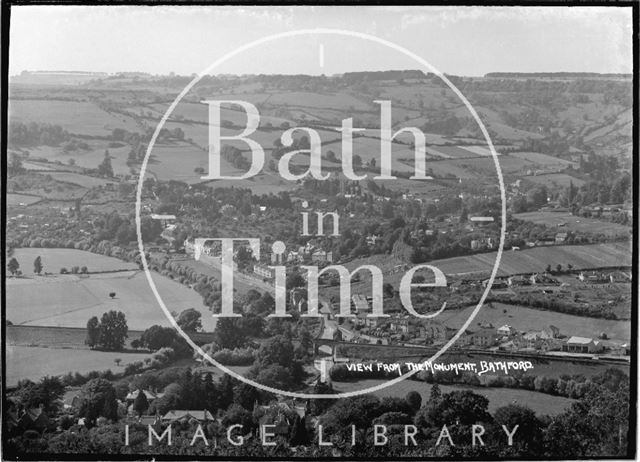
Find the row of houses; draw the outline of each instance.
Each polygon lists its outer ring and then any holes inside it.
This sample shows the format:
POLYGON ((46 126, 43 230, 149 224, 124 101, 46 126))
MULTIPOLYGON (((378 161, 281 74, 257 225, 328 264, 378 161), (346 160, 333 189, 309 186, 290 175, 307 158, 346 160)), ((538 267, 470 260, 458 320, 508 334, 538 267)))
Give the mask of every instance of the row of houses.
MULTIPOLYGON (((495 278, 492 285, 492 289, 497 289, 506 288, 514 286, 524 286, 541 284, 546 285, 559 285, 560 281, 552 276, 548 273, 536 273, 529 275, 517 275, 500 278, 495 278)), ((486 287, 490 280, 489 278, 482 281, 482 286, 486 287)))

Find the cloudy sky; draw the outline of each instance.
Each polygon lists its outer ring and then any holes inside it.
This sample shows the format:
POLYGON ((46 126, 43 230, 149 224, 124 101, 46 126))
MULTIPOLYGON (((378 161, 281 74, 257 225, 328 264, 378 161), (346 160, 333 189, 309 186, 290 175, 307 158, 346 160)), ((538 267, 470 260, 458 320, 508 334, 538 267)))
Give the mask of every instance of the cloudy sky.
MULTIPOLYGON (((632 17, 630 8, 612 7, 395 7, 373 6, 343 7, 309 6, 253 7, 153 6, 12 6, 10 37, 10 75, 24 70, 129 71, 187 74, 200 72, 222 56, 252 41, 277 33, 300 29, 328 28, 362 32, 393 42, 422 57, 443 73, 473 76, 498 71, 542 72, 547 71, 571 71, 627 73, 632 72, 632 17)), ((282 73, 331 74, 348 71, 419 67, 415 62, 393 49, 364 39, 335 35, 309 34, 267 42, 239 54, 216 69, 215 73, 282 73)))

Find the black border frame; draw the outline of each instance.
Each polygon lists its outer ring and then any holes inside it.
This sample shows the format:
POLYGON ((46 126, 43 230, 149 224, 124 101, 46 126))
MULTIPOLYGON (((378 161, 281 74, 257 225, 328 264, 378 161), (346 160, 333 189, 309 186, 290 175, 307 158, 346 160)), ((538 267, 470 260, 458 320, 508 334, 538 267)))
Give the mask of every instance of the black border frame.
MULTIPOLYGON (((135 5, 158 6, 164 5, 181 6, 266 6, 270 5, 285 6, 350 6, 395 5, 388 1, 372 0, 360 1, 350 0, 342 1, 336 0, 304 1, 280 0, 276 1, 260 0, 213 1, 175 0, 141 0, 137 1, 125 0, 4 0, 0 6, 1 52, 0 120, 2 120, 0 145, 2 150, 0 161, 1 187, 0 209, 3 213, 0 222, 2 262, 0 287, 1 301, 0 329, 2 341, 2 409, 7 409, 6 392, 6 237, 7 150, 10 26, 11 7, 27 5, 59 5, 116 6, 135 5)), ((637 455, 638 351, 638 220, 638 201, 640 178, 638 145, 640 141, 638 123, 640 119, 638 100, 640 96, 638 69, 640 2, 632 0, 517 0, 507 1, 493 0, 486 2, 470 0, 458 0, 451 2, 444 0, 424 0, 420 3, 406 2, 414 6, 505 6, 582 7, 599 6, 631 8, 633 21, 633 113, 632 134, 633 140, 632 157, 633 203, 634 211, 632 219, 632 257, 631 340, 634 344, 631 353, 630 376, 629 429, 627 436, 628 447, 625 459, 635 459, 637 455)), ((368 461, 372 458, 346 457, 316 458, 310 457, 289 458, 275 457, 246 458, 240 457, 159 455, 85 454, 34 453, 18 454, 3 454, 7 441, 6 433, 2 432, 0 455, 3 460, 59 460, 63 461, 106 460, 122 461, 143 460, 170 460, 189 461, 193 460, 232 461, 278 461, 287 460, 298 461, 341 460, 368 461)), ((409 461, 437 460, 436 458, 408 457, 396 460, 409 461)), ((600 460, 621 460, 619 456, 600 456, 600 460)), ((466 458, 463 460, 496 460, 489 458, 466 458)), ((2 411, 2 426, 6 426, 6 414, 2 411)), ((510 460, 531 460, 526 458, 511 458, 510 460)), ((575 460, 592 460, 592 458, 576 458, 575 460)), ((561 457, 545 460, 563 460, 561 457)))

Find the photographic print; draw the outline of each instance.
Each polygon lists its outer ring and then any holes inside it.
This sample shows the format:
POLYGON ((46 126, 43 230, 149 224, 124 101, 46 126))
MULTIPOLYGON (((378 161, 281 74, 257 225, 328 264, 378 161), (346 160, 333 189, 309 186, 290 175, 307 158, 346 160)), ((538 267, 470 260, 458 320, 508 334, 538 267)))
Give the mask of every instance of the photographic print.
POLYGON ((561 5, 392 5, 43 4, 11 1, 3 4, 3 353, 2 460, 466 460, 634 459, 636 454, 637 294, 637 68, 637 2, 561 5))

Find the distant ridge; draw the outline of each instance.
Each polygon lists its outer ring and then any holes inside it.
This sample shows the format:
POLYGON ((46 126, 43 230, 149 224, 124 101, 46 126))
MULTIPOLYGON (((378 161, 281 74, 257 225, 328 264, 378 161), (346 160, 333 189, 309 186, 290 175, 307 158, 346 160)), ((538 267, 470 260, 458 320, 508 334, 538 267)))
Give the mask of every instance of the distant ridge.
POLYGON ((87 75, 104 76, 109 75, 105 72, 80 71, 74 71, 52 70, 48 70, 26 71, 26 70, 21 72, 20 76, 31 75, 87 75))
POLYGON ((360 81, 364 79, 373 80, 386 80, 409 79, 423 79, 429 76, 420 70, 387 70, 385 71, 373 71, 347 72, 342 75, 343 79, 350 81, 360 81))
POLYGON ((618 79, 622 78, 627 79, 632 79, 632 74, 616 73, 606 73, 584 72, 534 72, 530 73, 514 72, 493 72, 485 74, 484 78, 614 78, 618 79))

